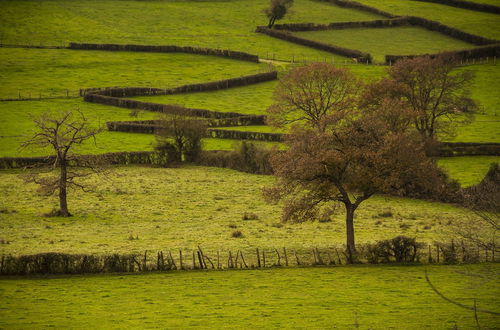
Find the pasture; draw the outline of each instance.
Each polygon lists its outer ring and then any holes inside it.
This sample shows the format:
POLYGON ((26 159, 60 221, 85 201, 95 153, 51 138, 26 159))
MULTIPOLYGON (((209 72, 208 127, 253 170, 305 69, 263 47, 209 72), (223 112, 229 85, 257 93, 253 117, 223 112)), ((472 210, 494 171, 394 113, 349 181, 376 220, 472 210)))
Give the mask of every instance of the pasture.
MULTIPOLYGON (((256 33, 255 28, 268 22, 263 12, 269 0, 204 1, 28 0, 0 2, 0 99, 30 98, 35 100, 0 101, 0 157, 47 156, 51 149, 19 149, 35 127, 31 118, 47 111, 80 110, 94 127, 103 127, 105 122, 156 119, 155 113, 143 111, 133 118, 129 109, 84 102, 77 94, 81 88, 118 86, 168 88, 278 70, 279 78, 298 65, 314 61, 327 62, 348 68, 364 83, 384 77, 388 66, 357 64, 351 59, 256 33), (16 46, 66 46, 69 42, 191 46, 234 50, 252 53, 267 61, 255 63, 204 55, 21 48, 16 46)), ((466 265, 362 265, 211 271, 173 271, 165 273, 13 277, 0 277, 0 328, 190 328, 260 328, 465 329, 475 328, 474 313, 445 301, 433 292, 425 279, 425 269, 436 287, 456 302, 498 312, 499 280, 481 281, 499 271, 497 263, 466 265)), ((306 255, 314 248, 329 250, 342 247, 345 242, 345 214, 342 206, 328 219, 293 224, 281 222, 283 205, 266 203, 261 191, 275 182, 274 176, 250 174, 228 169, 187 165, 171 168, 143 166, 109 166, 101 176, 93 175, 81 180, 92 188, 88 194, 73 189, 68 194, 69 209, 73 216, 66 218, 49 216, 58 204, 57 196, 40 196, 36 184, 23 182, 23 169, 0 170, 0 255, 18 256, 50 252, 74 254, 119 254, 192 251, 200 247, 209 254, 232 251, 255 253, 256 248, 268 251, 285 248, 306 255)), ((404 235, 434 247, 437 242, 449 242, 453 224, 478 219, 473 211, 456 205, 376 194, 361 205, 355 216, 356 243, 360 245, 404 235)), ((415 26, 381 29, 347 29, 296 33, 309 39, 370 52, 380 65, 384 55, 420 54, 468 48, 472 45, 415 26)), ((473 70, 471 95, 481 108, 471 123, 459 125, 456 134, 441 139, 458 142, 500 142, 499 59, 464 64, 456 70, 473 70)), ((272 103, 277 80, 242 87, 160 96, 140 96, 136 100, 260 116, 272 103)), ((396 15, 411 15, 427 18, 483 37, 500 39, 499 15, 410 0, 356 0, 396 15)), ((377 20, 384 17, 318 0, 296 0, 291 10, 280 23, 318 23, 377 20)), ((156 137, 146 134, 103 131, 95 143, 88 141, 74 149, 79 154, 98 154, 121 151, 153 151, 156 137)), ((442 157, 437 164, 463 187, 476 185, 499 156, 442 157)), ((203 150, 233 150, 241 144, 241 140, 207 138, 202 140, 203 150)), ((478 320, 483 328, 496 328, 500 321, 497 315, 478 313, 478 320)), ((244 126, 222 128, 258 132, 287 132, 268 126, 244 126)), ((498 0, 473 0, 498 5, 498 0)))
MULTIPOLYGON (((228 271, 167 273, 163 274, 51 277, 0 279, 0 291, 3 298, 0 302, 0 326, 7 328, 45 328, 49 327, 146 328, 168 327, 185 328, 225 328, 246 329, 255 325, 265 328, 321 329, 328 328, 353 329, 358 327, 362 329, 447 329, 451 328, 470 329, 475 327, 473 312, 466 311, 441 299, 430 289, 423 274, 426 267, 432 283, 450 297, 470 306, 476 298, 478 308, 498 308, 499 287, 493 281, 480 286, 466 274, 498 271, 498 266, 494 264, 488 267, 484 265, 462 266, 364 266, 228 271)), ((479 314, 482 327, 494 328, 500 322, 497 315, 479 314)))

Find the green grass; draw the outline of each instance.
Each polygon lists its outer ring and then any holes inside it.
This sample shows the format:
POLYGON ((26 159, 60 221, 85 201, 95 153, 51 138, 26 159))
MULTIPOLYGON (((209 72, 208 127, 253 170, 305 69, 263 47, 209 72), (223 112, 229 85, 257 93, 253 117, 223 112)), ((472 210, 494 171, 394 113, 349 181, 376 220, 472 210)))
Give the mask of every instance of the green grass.
POLYGON ((65 95, 67 89, 74 95, 78 95, 79 88, 122 86, 132 86, 166 88, 179 86, 188 83, 203 82, 236 77, 263 72, 267 69, 266 65, 211 56, 172 53, 166 54, 131 52, 91 51, 40 49, 22 49, 0 48, 0 98, 17 98, 20 92, 22 97, 34 97, 54 95, 65 95))
MULTIPOLYGON (((75 215, 69 218, 52 218, 42 216, 58 206, 57 197, 37 196, 35 184, 23 184, 18 171, 0 171, 0 190, 4 194, 0 207, 0 238, 11 243, 0 245, 0 253, 26 254, 51 251, 73 253, 125 253, 152 250, 185 248, 189 250, 199 245, 208 251, 234 249, 253 250, 257 247, 266 248, 285 247, 297 249, 308 249, 314 246, 322 248, 343 244, 345 239, 344 222, 344 211, 340 207, 332 222, 277 225, 281 216, 281 206, 264 203, 261 191, 263 187, 272 185, 274 178, 270 176, 252 175, 231 170, 205 167, 185 167, 174 169, 139 167, 114 167, 102 178, 93 178, 88 182, 96 187, 94 193, 71 192, 68 198, 70 211, 75 215), (247 221, 241 219, 246 212, 255 213, 259 219, 247 221), (233 230, 241 230, 244 238, 230 238, 233 230), (129 240, 130 235, 138 236, 140 240, 129 240)), ((358 243, 393 237, 400 234, 417 237, 419 241, 430 242, 440 238, 439 233, 447 228, 449 223, 472 215, 470 211, 450 205, 402 198, 378 196, 365 201, 357 212, 355 223, 358 243), (383 218, 378 214, 391 210, 393 217, 383 218)))
MULTIPOLYGON (((354 329, 356 323, 362 329, 450 329, 456 326, 461 329, 471 329, 475 327, 474 314, 445 301, 434 293, 425 281, 423 266, 353 266, 349 267, 258 270, 167 273, 162 274, 53 277, 0 279, 0 292, 3 298, 0 302, 0 326, 11 329, 42 328, 201 328, 218 329, 223 328, 248 329, 251 324, 264 328, 322 329, 329 328, 354 329)), ((499 271, 497 264, 466 266, 428 266, 430 280, 447 296, 471 307, 475 298, 478 307, 498 311, 500 287, 497 279, 479 286, 479 279, 465 275, 471 272, 499 271)), ((478 317, 482 328, 494 328, 499 322, 498 316, 480 313, 478 317)))
POLYGON ((362 28, 318 31, 296 32, 294 34, 300 37, 325 43, 358 50, 369 53, 373 56, 374 61, 381 63, 385 62, 385 55, 409 55, 416 54, 435 53, 443 51, 470 48, 474 46, 464 42, 441 34, 418 27, 396 27, 394 28, 362 28))
POLYGON ((488 4, 498 6, 500 6, 500 0, 468 0, 469 2, 473 2, 481 4, 488 4))
MULTIPOLYGON (((131 1, 60 1, 0 1, 0 18, 3 23, 1 38, 4 43, 62 44, 72 41, 77 42, 156 44, 169 44, 231 49, 249 52, 263 56, 291 59, 292 54, 310 57, 320 55, 329 55, 327 53, 279 40, 254 32, 256 25, 267 25, 267 19, 262 11, 268 4, 268 0, 208 1, 201 3, 186 1, 159 1, 155 2, 131 1)), ((336 21, 353 21, 375 19, 379 16, 354 10, 341 8, 328 3, 324 3, 308 0, 299 0, 294 3, 293 13, 282 22, 298 22, 311 21, 321 23, 336 21)))
POLYGON ((497 14, 480 12, 432 3, 428 3, 409 0, 358 0, 362 3, 391 13, 397 15, 405 16, 405 15, 421 17, 440 22, 447 25, 460 29, 466 32, 489 38, 500 39, 500 16, 497 14))
POLYGON ((457 180, 462 186, 469 186, 477 184, 483 179, 489 168, 491 163, 500 163, 500 157, 496 156, 476 156, 472 157, 448 157, 439 159, 438 164, 442 168, 453 178, 457 180))

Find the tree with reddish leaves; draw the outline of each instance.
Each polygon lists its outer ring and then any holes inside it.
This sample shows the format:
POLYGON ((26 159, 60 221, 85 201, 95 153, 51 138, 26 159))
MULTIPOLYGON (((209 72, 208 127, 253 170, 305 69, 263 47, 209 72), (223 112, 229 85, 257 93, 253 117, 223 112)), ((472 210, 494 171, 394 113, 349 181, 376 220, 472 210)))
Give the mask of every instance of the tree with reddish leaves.
POLYGON ((313 63, 309 65, 294 69, 281 79, 273 95, 274 103, 268 108, 268 121, 271 125, 279 127, 291 124, 297 123, 321 130, 330 122, 335 122, 338 118, 342 117, 344 112, 352 108, 357 100, 361 84, 349 70, 336 67, 326 63, 313 63))
POLYGON ((470 98, 470 90, 473 76, 471 72, 459 70, 452 58, 441 56, 434 58, 424 56, 411 59, 400 60, 388 70, 389 77, 382 79, 379 83, 371 85, 365 96, 367 103, 378 102, 388 97, 403 102, 402 107, 403 111, 410 111, 413 126, 425 140, 436 140, 437 135, 453 135, 457 124, 470 122, 477 107, 476 103, 470 98))
MULTIPOLYGON (((299 99, 290 94, 290 99, 299 100, 293 105, 296 118, 300 118, 292 128, 285 141, 287 149, 274 154, 271 159, 274 172, 278 179, 276 185, 264 192, 269 201, 285 200, 285 205, 282 220, 296 222, 311 220, 330 216, 339 203, 344 205, 346 216, 346 241, 348 260, 353 263, 356 259, 354 224, 355 212, 361 203, 377 193, 388 193, 404 196, 414 191, 433 193, 440 189, 444 189, 442 173, 432 161, 426 157, 423 141, 415 131, 407 129, 408 119, 400 113, 399 103, 389 99, 375 104, 361 106, 351 95, 346 96, 344 92, 340 93, 342 101, 339 106, 325 107, 320 115, 312 121, 308 111, 319 108, 314 106, 319 98, 318 93, 313 93, 309 90, 321 85, 321 90, 341 91, 353 81, 349 73, 330 68, 330 72, 341 72, 342 80, 338 80, 339 88, 332 86, 325 88, 324 81, 315 81, 323 76, 312 74, 308 85, 297 84, 298 91, 303 91, 299 99)), ((309 77, 308 69, 316 73, 317 64, 300 68, 303 76, 309 77)), ((285 77, 286 84, 291 84, 291 77, 285 77)), ((296 91, 295 86, 289 85, 287 90, 296 91)), ((290 112, 282 112, 285 120, 290 112)), ((289 106, 288 97, 283 105, 289 106)), ((291 72, 292 78, 297 73, 291 72)))

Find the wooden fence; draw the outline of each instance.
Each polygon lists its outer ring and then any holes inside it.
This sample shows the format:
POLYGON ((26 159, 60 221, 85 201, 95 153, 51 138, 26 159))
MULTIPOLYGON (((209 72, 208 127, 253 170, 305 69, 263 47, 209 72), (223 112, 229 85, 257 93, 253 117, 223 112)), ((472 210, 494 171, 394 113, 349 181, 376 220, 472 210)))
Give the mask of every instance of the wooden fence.
MULTIPOLYGON (((99 273, 141 272, 186 270, 263 269, 277 267, 306 267, 344 265, 348 263, 348 258, 344 247, 334 247, 324 248, 312 247, 308 249, 272 248, 239 249, 224 251, 212 251, 208 252, 199 247, 191 250, 184 249, 163 251, 146 251, 142 254, 113 254, 109 255, 49 253, 16 256, 12 255, 2 255, 0 259, 0 275, 66 274, 99 273)), ((497 262, 496 247, 485 248, 478 246, 469 245, 462 241, 452 241, 448 243, 437 243, 421 245, 412 257, 410 264, 445 264, 491 262, 497 262)), ((357 263, 388 264, 396 262, 394 257, 384 258, 376 260, 365 254, 366 245, 359 245, 357 263)))

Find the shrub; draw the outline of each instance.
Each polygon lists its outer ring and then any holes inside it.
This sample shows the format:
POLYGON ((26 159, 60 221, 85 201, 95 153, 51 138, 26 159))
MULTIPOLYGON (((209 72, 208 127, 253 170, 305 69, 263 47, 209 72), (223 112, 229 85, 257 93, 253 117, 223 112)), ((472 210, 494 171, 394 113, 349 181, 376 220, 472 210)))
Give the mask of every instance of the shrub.
POLYGON ((231 235, 234 238, 241 238, 243 237, 243 233, 239 230, 235 230, 237 231, 233 231, 231 235))
POLYGON ((398 236, 391 239, 379 241, 373 244, 366 244, 361 250, 368 262, 373 263, 381 263, 379 262, 387 263, 394 262, 401 263, 418 262, 418 250, 423 247, 423 244, 416 242, 416 239, 404 236, 398 236))
POLYGON ((259 218, 257 214, 249 212, 245 212, 243 216, 242 217, 243 220, 258 220, 259 218))

